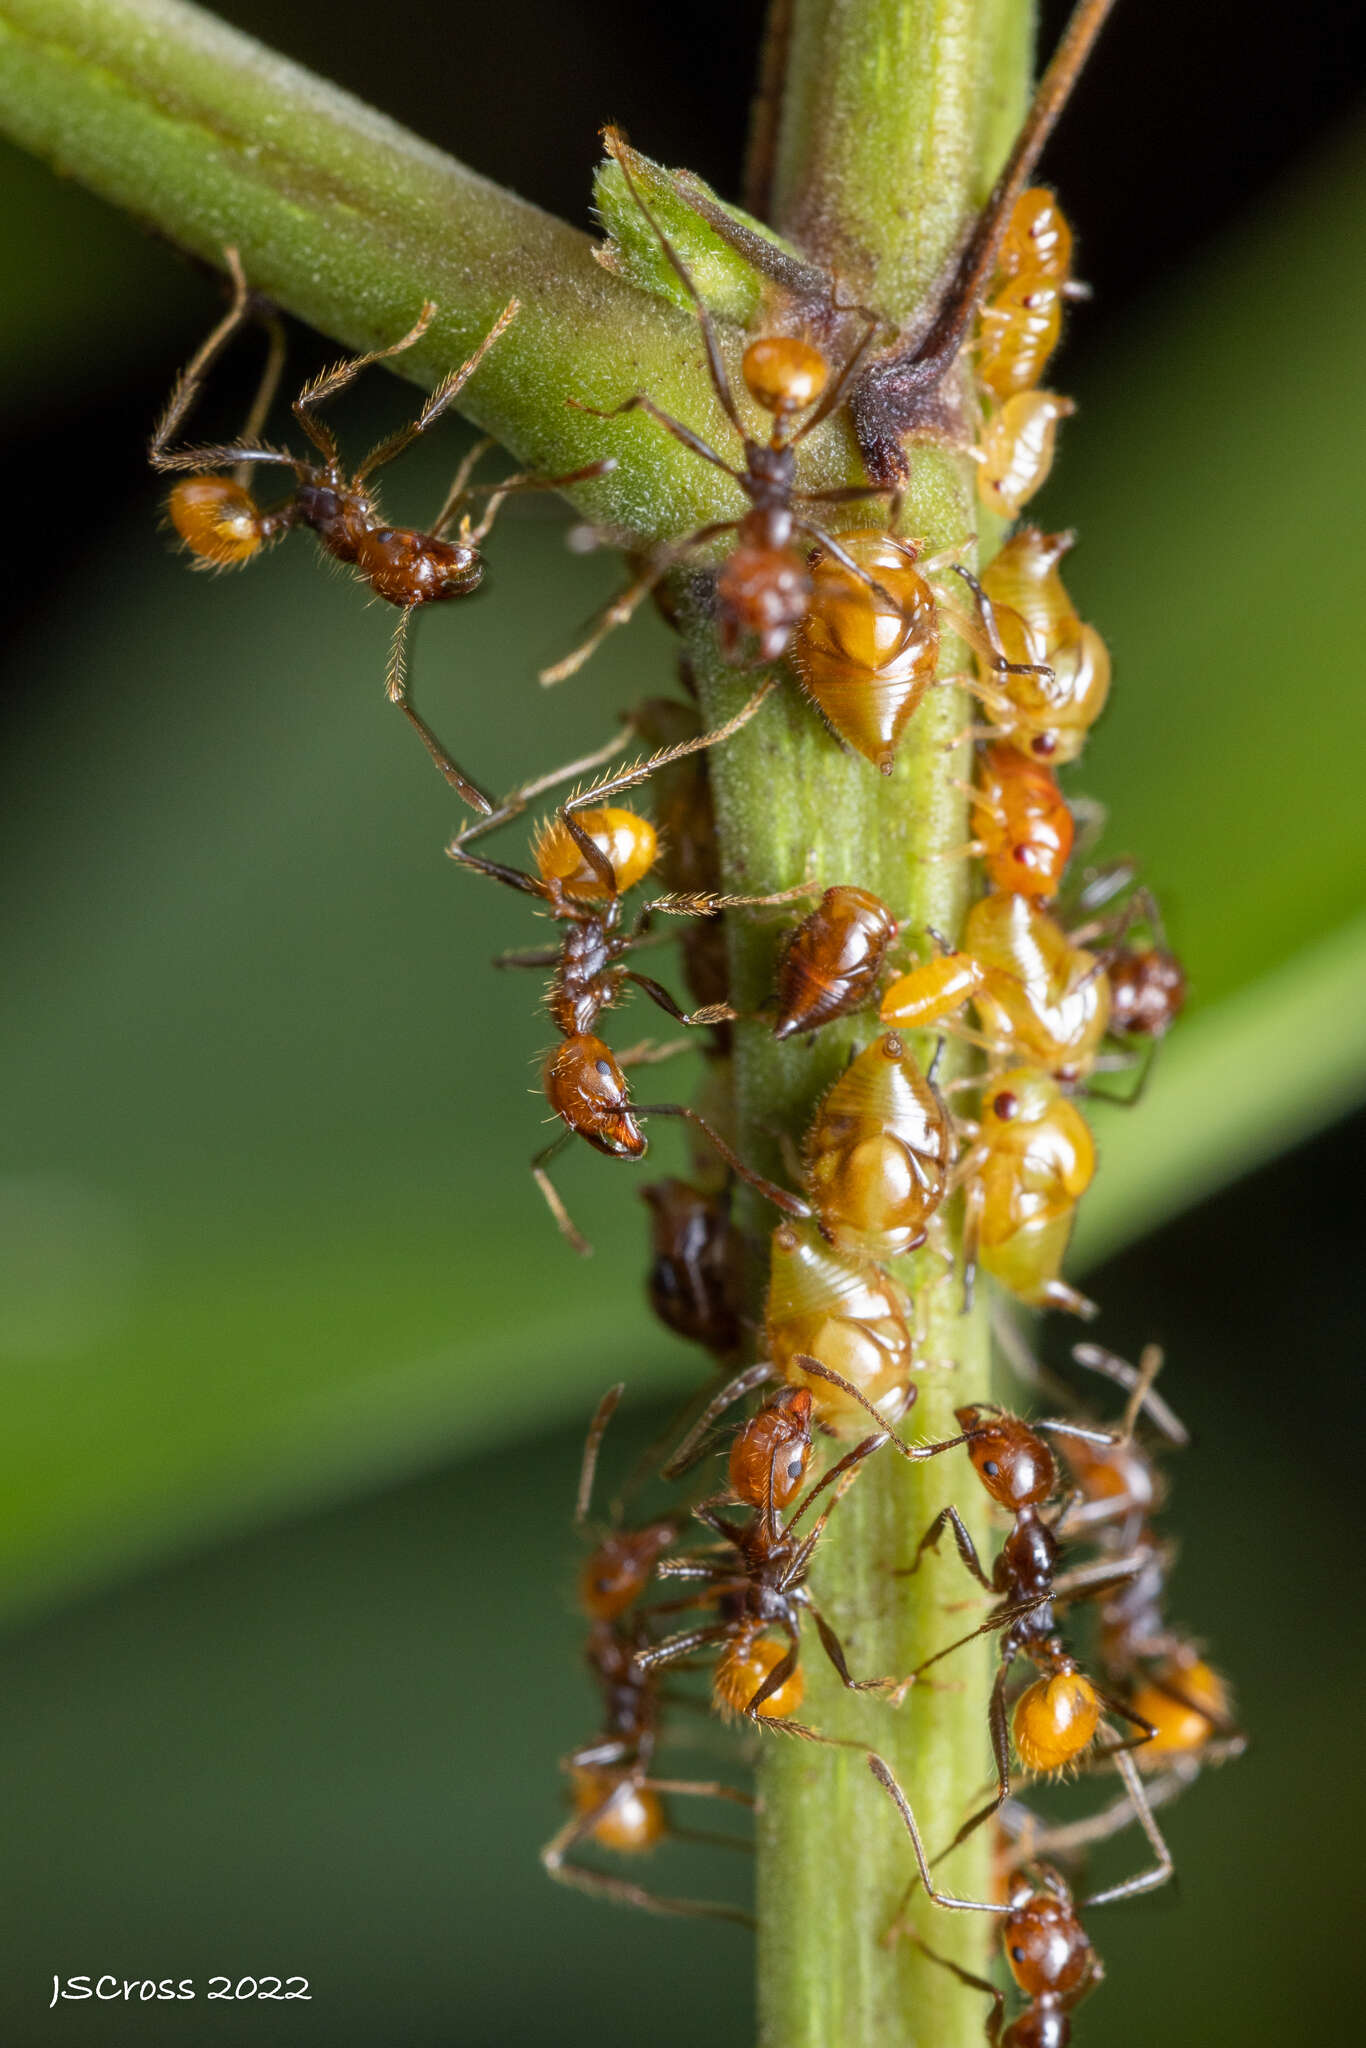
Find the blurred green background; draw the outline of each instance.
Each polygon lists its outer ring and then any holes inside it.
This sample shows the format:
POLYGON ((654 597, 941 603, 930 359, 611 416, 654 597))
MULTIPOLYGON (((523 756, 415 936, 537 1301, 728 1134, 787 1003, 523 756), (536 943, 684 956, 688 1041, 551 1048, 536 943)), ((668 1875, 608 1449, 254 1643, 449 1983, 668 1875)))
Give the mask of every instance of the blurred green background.
MULTIPOLYGON (((9 441, 0 1037, 0 1356, 7 1428, 0 1520, 5 2039, 466 2043, 749 2040, 748 1944, 735 1931, 625 1918, 548 1886, 534 1856, 559 1814, 554 1757, 594 1726, 570 1605, 568 1514, 583 1418, 608 1380, 628 1377, 643 1437, 698 1368, 644 1313, 638 1175, 570 1156, 562 1184, 598 1255, 580 1265, 550 1233, 524 1169, 541 1133, 531 1060, 545 1037, 531 981, 486 971, 494 951, 538 938, 530 913, 442 861, 453 805, 379 695, 388 620, 297 543, 239 578, 193 579, 165 547, 140 449, 165 387, 217 302, 170 252, 15 153, 0 153, 0 408, 9 441), (53 1972, 197 1978, 195 2005, 47 2005, 53 1972), (309 1976, 313 2002, 236 2010, 201 1998, 209 1974, 309 1976)), ((1366 318, 1366 147, 1360 18, 1317 0, 1291 50, 1251 26, 1227 52, 1216 8, 1122 11, 1051 163, 1095 284, 1060 373, 1082 402, 1041 515, 1083 533, 1068 583, 1116 651, 1117 696, 1074 784, 1110 806, 1109 851, 1142 853, 1192 974, 1196 1000, 1138 1117, 1110 1115, 1084 1243, 1109 1342, 1170 1345, 1169 1394, 1196 1429, 1171 1516, 1184 1545, 1175 1605, 1233 1671, 1255 1750, 1172 1816, 1181 1892, 1114 1912, 1096 1929, 1111 1975, 1078 2032, 1111 2043, 1302 2040, 1336 2022, 1352 1985, 1360 1808, 1350 1739, 1364 1672, 1339 1564, 1360 1541, 1356 1470, 1366 1026, 1366 827, 1359 613, 1366 413, 1354 339, 1366 318)), ((300 0, 225 11, 543 202, 582 218, 598 118, 624 117, 642 146, 733 187, 759 7, 533 6, 403 17, 300 0)), ((613 583, 609 561, 571 561, 555 514, 530 504, 504 515, 488 595, 423 624, 415 697, 492 786, 562 758, 668 675, 668 636, 642 620, 572 686, 546 697, 531 680, 613 583)), ((394 474, 398 517, 434 508, 462 443, 456 429, 394 474)), ((356 440, 403 415, 411 394, 380 378, 344 419, 356 440)), ((705 1892, 726 1879, 683 1850, 661 1881, 705 1892)), ((296 336, 300 378, 323 345, 296 336)))

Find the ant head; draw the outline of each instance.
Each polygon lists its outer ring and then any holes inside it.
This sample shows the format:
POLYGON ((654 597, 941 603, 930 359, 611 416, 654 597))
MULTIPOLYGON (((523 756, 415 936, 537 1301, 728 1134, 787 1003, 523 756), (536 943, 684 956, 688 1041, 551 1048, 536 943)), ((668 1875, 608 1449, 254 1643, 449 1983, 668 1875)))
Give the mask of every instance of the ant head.
POLYGON ((968 1435, 968 1451, 976 1473, 994 1500, 1013 1513, 1046 1500, 1057 1487, 1056 1463, 1047 1445, 1017 1417, 1002 1413, 993 1413, 985 1403, 964 1407, 954 1411, 961 1429, 968 1435))
POLYGON ((1014 1893, 1004 1927, 1005 1958, 1021 1990, 1035 1999, 1046 1993, 1065 1994, 1081 1988, 1094 1967, 1094 1954, 1065 1886, 1059 1881, 1039 1889, 1014 1893))
POLYGON ((729 1482, 735 1497, 756 1508, 766 1507, 770 1499, 775 1507, 785 1506, 801 1486, 812 1454, 811 1430, 813 1398, 809 1388, 785 1388, 743 1427, 733 1442, 729 1462, 729 1482))
POLYGON ((173 527, 187 550, 205 565, 220 568, 238 566, 251 559, 263 544, 262 515, 250 493, 232 478, 217 476, 190 476, 176 483, 169 495, 167 509, 173 527))
POLYGON ((751 396, 766 411, 781 419, 809 408, 820 398, 828 382, 829 368, 824 356, 814 347, 796 338, 776 336, 759 339, 749 345, 742 360, 742 377, 751 396))
POLYGON ((548 1055, 542 1075, 548 1104, 574 1132, 606 1155, 636 1159, 644 1155, 648 1143, 630 1106, 627 1079, 608 1046, 595 1035, 584 1033, 567 1039, 548 1055))
POLYGON ((1064 1770, 1085 1750, 1094 1737, 1100 1720, 1100 1700, 1090 1680, 1081 1672, 1071 1669, 1034 1681, 1017 1700, 1011 1729, 1017 1754, 1026 1767, 1039 1773, 1064 1770))
POLYGON ((634 812, 613 807, 589 808, 575 814, 576 822, 611 867, 616 887, 610 891, 604 877, 590 861, 560 815, 540 826, 534 848, 534 858, 542 880, 558 885, 562 894, 575 902, 588 902, 624 894, 650 870, 657 856, 658 840, 654 825, 634 812))
POLYGON ((595 1620, 609 1621, 617 1619, 639 1598, 649 1581, 659 1556, 677 1539, 677 1523, 664 1520, 633 1531, 616 1531, 606 1536, 585 1561, 580 1574, 579 1589, 581 1603, 586 1613, 595 1620))

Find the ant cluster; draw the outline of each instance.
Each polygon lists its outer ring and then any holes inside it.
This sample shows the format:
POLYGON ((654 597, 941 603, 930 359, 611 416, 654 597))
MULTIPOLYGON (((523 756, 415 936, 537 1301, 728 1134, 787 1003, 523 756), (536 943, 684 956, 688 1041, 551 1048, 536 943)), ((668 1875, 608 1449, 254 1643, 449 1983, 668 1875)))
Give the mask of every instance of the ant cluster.
MULTIPOLYGON (((650 1118, 684 1120, 704 1143, 691 1172, 642 1189, 650 1218, 649 1298, 660 1321, 732 1372, 660 1467, 671 1484, 697 1467, 737 1403, 758 1403, 730 1435, 724 1481, 687 1506, 630 1527, 619 1509, 595 1532, 579 1585, 602 1726, 565 1760, 573 1812, 542 1853, 555 1879, 648 1910, 738 1916, 734 1907, 663 1895, 597 1860, 633 1859, 674 1833, 678 1797, 750 1805, 733 1784, 660 1776, 667 1673, 704 1663, 716 1711, 753 1728, 839 1743, 801 1717, 805 1620, 842 1684, 896 1706, 956 1642, 904 1676, 855 1675, 809 1581, 827 1521, 875 1455, 919 1463, 961 1450, 1009 1529, 988 1565, 953 1505, 938 1514, 898 1572, 911 1575, 945 1534, 993 1605, 963 1642, 991 1633, 1000 1651, 988 1715, 996 1785, 942 1854, 991 1821, 998 1831, 1001 1895, 966 1900, 938 1883, 910 1799, 880 1755, 867 1760, 906 1826, 919 1882, 941 1908, 1000 1915, 1009 1967, 1030 2006, 1004 2029, 1003 1997, 991 1988, 990 2041, 1065 2043, 1071 2010, 1102 1975, 1078 1912, 1162 1884, 1172 1867, 1155 1812, 1205 1767, 1242 1747, 1223 1680, 1165 1613, 1171 1546, 1152 1524, 1165 1492, 1154 1451, 1185 1434, 1152 1385, 1161 1357, 1151 1346, 1137 1369, 1094 1345, 1073 1354, 1130 1395, 1117 1427, 1081 1413, 1032 1421, 985 1402, 957 1408, 957 1435, 914 1444, 898 1428, 916 1398, 925 1298, 950 1286, 969 1307, 979 1268, 1020 1304, 1095 1315, 1062 1271, 1074 1218, 1097 1161, 1081 1100, 1105 1071, 1135 1074, 1134 1100, 1185 992, 1157 905, 1129 862, 1075 872, 1081 831, 1055 771, 1076 760, 1110 689, 1109 655, 1070 599, 1059 570, 1074 537, 1020 526, 979 574, 966 562, 972 541, 933 554, 896 531, 907 440, 933 435, 975 455, 982 507, 1013 520, 1045 479, 1069 401, 1040 387, 1073 284, 1071 232, 1054 195, 1028 180, 1103 15, 1106 0, 1082 0, 996 189, 920 327, 873 352, 890 323, 840 299, 836 281, 698 198, 698 212, 787 292, 788 318, 825 337, 840 315, 860 323, 841 368, 807 335, 768 331, 743 348, 743 397, 768 423, 757 439, 748 426, 711 313, 642 189, 635 153, 608 131, 627 191, 696 317, 715 396, 740 445, 733 462, 639 391, 601 417, 637 411, 737 484, 747 509, 657 552, 548 682, 568 677, 680 565, 730 540, 713 582, 716 632, 725 659, 765 671, 736 715, 708 730, 693 697, 642 703, 611 742, 494 800, 462 769, 406 697, 405 632, 415 609, 473 591, 497 509, 513 491, 583 483, 614 465, 474 487, 468 457, 429 530, 389 526, 373 492, 374 473, 435 425, 518 314, 515 300, 409 424, 348 471, 318 410, 372 364, 413 347, 431 323, 430 303, 402 339, 315 378, 292 406, 313 453, 295 456, 260 439, 284 358, 279 324, 228 251, 233 302, 179 381, 151 443, 154 466, 176 475, 169 518, 198 567, 239 566, 298 525, 398 611, 385 688, 471 816, 447 847, 457 865, 535 900, 559 937, 499 962, 544 971, 554 1040, 540 1082, 560 1134, 532 1162, 536 1181, 569 1244, 588 1250, 548 1174, 553 1156, 576 1137, 608 1158, 640 1160, 650 1118), (957 943, 910 930, 856 878, 830 884, 779 941, 767 1010, 743 1019, 730 1000, 725 914, 812 897, 811 881, 759 897, 726 893, 708 761, 779 688, 782 663, 838 741, 886 774, 926 692, 950 682, 974 696, 969 843, 983 884, 957 943), (867 1024, 866 1041, 816 1106, 785 1187, 748 1164, 711 1112, 633 1098, 629 1072, 700 1042, 716 1099, 737 1023, 781 1042, 811 1038, 840 1019, 867 1024), (263 383, 239 441, 185 448, 176 439, 220 352, 253 321, 270 339, 263 383), (1122 1780, 1113 1804, 1066 1825, 1044 1824, 1021 1800, 1022 1779, 1109 1766, 1122 1780), (798 450, 811 430, 843 410, 870 481, 820 490, 798 484, 798 450), (1078 1901, 1065 1874, 1091 1844, 1137 1821, 1152 1855, 1140 1873, 1078 1901), (605 1017, 636 990, 693 1037, 614 1049, 601 1034, 605 1017), (489 857, 481 842, 569 782, 522 867, 489 857), (678 920, 689 1007, 636 964, 659 919, 678 920), (776 1211, 763 1294, 745 1287, 759 1250, 731 1213, 738 1182, 776 1211), (289 471, 293 490, 262 509, 249 481, 263 464, 289 471), (1076 1651, 1062 1619, 1085 1602, 1098 1618, 1089 1655, 1076 1651), (927 1272, 915 1303, 893 1266, 924 1246, 927 1272), (939 1084, 947 1036, 963 1041, 973 1070, 939 1084), (971 672, 940 676, 949 638, 968 646, 971 672), (857 503, 862 523, 833 534, 817 521, 857 503), (651 783, 654 819, 617 801, 651 783), (626 768, 612 766, 633 735, 652 749, 626 768), (690 1522, 707 1532, 707 1548, 682 1548, 690 1522), (961 1206, 961 1259, 944 1219, 961 1206)), ((599 1405, 585 1448, 575 1522, 587 1531, 598 1456, 620 1387, 599 1405)))

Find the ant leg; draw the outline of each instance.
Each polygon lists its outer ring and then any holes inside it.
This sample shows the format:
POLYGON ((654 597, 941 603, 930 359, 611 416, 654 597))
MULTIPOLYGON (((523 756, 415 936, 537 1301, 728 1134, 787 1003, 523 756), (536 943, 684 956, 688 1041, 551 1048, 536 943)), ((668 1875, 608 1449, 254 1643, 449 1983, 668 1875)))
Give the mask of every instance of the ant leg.
POLYGON ((673 1916, 721 1918, 752 1927, 754 1917, 741 1908, 714 1902, 700 1901, 657 1894, 633 1882, 566 1861, 570 1851, 590 1836, 625 1789, 640 1789, 629 1778, 609 1793, 599 1806, 582 1815, 573 1816, 543 1848, 539 1856, 546 1873, 556 1881, 598 1897, 654 1913, 673 1916))
MULTIPOLYGON (((397 457, 441 417, 482 362, 484 356, 517 317, 521 304, 515 297, 509 301, 470 356, 459 367, 447 373, 432 390, 415 419, 375 445, 357 469, 353 481, 358 486, 379 469, 397 457)), ((362 368, 384 356, 391 356, 411 346, 425 331, 432 312, 427 314, 402 342, 373 356, 359 358, 342 381, 348 384, 362 368)), ((328 393, 318 392, 311 403, 342 388, 342 384, 334 383, 328 393)))
POLYGON ((1010 1795, 1010 1742, 1005 1695, 1010 1666, 1004 1661, 999 1667, 992 1689, 989 1706, 989 1727, 997 1775, 996 1796, 965 1821, 941 1855, 947 1855, 999 1811, 1010 1795))
MULTIPOLYGON (((260 311, 258 316, 267 333, 267 355, 258 387, 242 431, 242 440, 248 444, 258 442, 276 396, 286 357, 286 338, 282 323, 274 309, 260 311)), ((244 459, 236 467, 233 480, 243 489, 248 488, 252 464, 244 459)))
POLYGON ((636 985, 662 1010, 677 1022, 689 1027, 704 1027, 735 1020, 739 1014, 728 1004, 709 1005, 690 1012, 684 1011, 666 989, 653 978, 628 969, 621 969, 621 978, 636 985))
POLYGON ((581 1257, 592 1256, 592 1246, 578 1231, 546 1170, 548 1164, 569 1142, 573 1133, 566 1130, 534 1157, 531 1163, 532 1176, 561 1232, 573 1250, 581 1257))
POLYGON ((1126 1410, 1126 1434, 1132 1429, 1139 1412, 1145 1413, 1172 1445, 1183 1449, 1190 1444, 1189 1432, 1165 1401, 1153 1389, 1153 1382, 1163 1362, 1162 1349, 1155 1345, 1145 1346, 1138 1369, 1103 1346, 1084 1343, 1072 1347, 1071 1356, 1078 1365, 1113 1381, 1131 1393, 1135 1393, 1142 1378, 1147 1378, 1140 1408, 1133 1408, 1133 1414, 1126 1410), (1147 1369, 1150 1354, 1156 1354, 1156 1362, 1149 1373, 1147 1369))
MULTIPOLYGON (((621 170, 631 196, 655 235, 660 247, 691 301, 701 330, 711 380, 718 399, 731 424, 743 441, 748 436, 737 409, 712 318, 685 263, 669 240, 642 194, 626 160, 628 146, 618 130, 609 126, 604 132, 605 145, 621 170)), ((720 460, 708 451, 708 460, 720 460)))
POLYGON ((634 1660, 637 1667, 647 1672, 666 1666, 692 1654, 694 1650, 712 1645, 728 1638, 730 1634, 729 1624, 721 1623, 685 1631, 667 1638, 643 1651, 637 1652, 634 1660))
POLYGON ((500 827, 522 813, 537 797, 564 780, 572 779, 601 766, 627 744, 635 727, 629 714, 618 733, 601 747, 576 760, 517 787, 487 816, 481 816, 463 829, 446 847, 447 857, 506 881, 516 878, 514 885, 529 893, 544 897, 544 886, 538 878, 469 853, 466 848, 475 840, 500 827))
POLYGON ((719 1417, 738 1401, 773 1379, 775 1370, 771 1361, 765 1360, 745 1368, 714 1395, 676 1449, 661 1468, 661 1476, 668 1481, 677 1480, 698 1461, 705 1447, 705 1441, 719 1417))
POLYGON ((429 530, 434 537, 441 538, 467 492, 470 478, 479 461, 496 443, 495 436, 484 436, 475 442, 460 463, 437 516, 429 530))
POLYGON ((607 1391, 600 1401, 591 1421, 583 1450, 574 1517, 575 1527, 582 1527, 587 1521, 600 1449, 605 1432, 625 1390, 625 1382, 618 1382, 607 1391))
POLYGON ((1115 1753, 1115 1767, 1124 1781, 1135 1816, 1153 1851, 1155 1862, 1150 1869, 1092 1896, 1081 1902, 1084 1908, 1110 1903, 1157 1889, 1173 1877, 1175 1866, 1168 1846, 1159 1828, 1133 1756, 1126 1751, 1115 1753))
POLYGON ((879 1679, 855 1681, 850 1674, 844 1649, 839 1637, 813 1602, 808 1602, 809 1610, 828 1659, 836 1671, 846 1689, 857 1692, 883 1689, 885 1681, 879 1679))
POLYGON ((474 487, 477 492, 489 491, 490 495, 484 516, 477 525, 466 530, 463 538, 477 546, 486 539, 506 498, 522 492, 562 490, 579 483, 594 480, 613 472, 618 466, 616 457, 608 456, 569 472, 547 477, 526 473, 517 473, 495 485, 474 487))
MULTIPOLYGON (((417 343, 426 332, 437 310, 435 302, 426 300, 413 327, 396 342, 386 347, 343 360, 320 373, 308 383, 293 402, 292 409, 296 419, 330 468, 339 467, 340 455, 336 439, 329 427, 314 417, 316 408, 341 393, 368 367, 402 353, 417 343)), ((361 482, 364 472, 357 472, 356 483, 361 482)))
POLYGON ((467 805, 485 818, 493 816, 493 800, 459 768, 427 723, 409 703, 406 693, 406 649, 409 624, 416 606, 407 606, 400 610, 391 642, 385 677, 385 694, 389 701, 397 706, 417 734, 433 763, 446 782, 467 805))
POLYGON ((867 1759, 870 1770, 897 1807, 910 1837, 920 1876, 927 1894, 935 1903, 950 1909, 1002 1914, 1010 1910, 1009 1905, 967 1900, 938 1890, 933 1881, 930 1865, 911 1806, 890 1765, 877 1752, 868 1752, 867 1759))
POLYGON ((984 1572, 972 1538, 955 1506, 949 1504, 936 1515, 920 1540, 911 1566, 894 1571, 894 1577, 914 1575, 919 1569, 925 1549, 933 1549, 938 1555, 938 1546, 946 1526, 952 1530, 958 1555, 964 1566, 983 1588, 989 1592, 997 1590, 984 1572))
MULTIPOLYGON (((862 307, 865 317, 864 330, 837 376, 824 393, 814 410, 789 439, 787 445, 794 446, 833 413, 844 400, 861 365, 874 336, 882 322, 879 314, 862 307)), ((874 488, 853 486, 852 491, 864 490, 868 495, 874 494, 874 488)))
POLYGON ((540 672, 539 681, 546 686, 556 685, 578 671, 614 629, 627 623, 639 606, 663 577, 695 548, 725 532, 733 531, 739 522, 731 520, 712 523, 657 553, 639 577, 608 605, 584 641, 566 657, 540 672))
MULTIPOLYGON (((171 394, 155 426, 149 446, 149 461, 158 470, 170 467, 165 458, 167 445, 180 427, 200 393, 206 374, 226 345, 251 316, 251 296, 236 247, 228 245, 223 253, 233 289, 229 307, 177 379, 171 394)), ((249 429, 246 438, 252 438, 259 429, 259 421, 249 429)), ((250 419, 256 422, 257 406, 253 405, 250 419)), ((278 321, 271 334, 278 332, 278 321)), ((267 373, 272 362, 268 357, 267 373)))
POLYGON ((744 1164, 730 1146, 704 1117, 690 1106, 678 1104, 636 1105, 636 1116, 665 1116, 686 1121, 703 1134, 735 1174, 744 1180, 785 1215, 806 1221, 811 1215, 810 1205, 802 1198, 780 1187, 744 1164))
MULTIPOLYGON (((647 758, 575 794, 560 809, 567 825, 573 812, 615 797, 640 784, 659 770, 681 759, 723 743, 749 723, 778 685, 779 677, 771 675, 764 679, 739 711, 720 725, 689 739, 657 751, 647 758)), ((757 898, 748 900, 762 902, 769 899, 757 898)))

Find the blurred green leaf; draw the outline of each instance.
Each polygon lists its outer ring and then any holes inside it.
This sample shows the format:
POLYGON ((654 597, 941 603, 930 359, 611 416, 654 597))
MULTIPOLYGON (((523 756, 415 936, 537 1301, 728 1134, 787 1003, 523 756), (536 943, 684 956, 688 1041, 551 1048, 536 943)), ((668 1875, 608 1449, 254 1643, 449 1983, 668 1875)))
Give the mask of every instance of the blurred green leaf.
MULTIPOLYGON (((3 943, 11 995, 0 1031, 4 1093, 0 1342, 8 1447, 0 1562, 8 1602, 38 1603, 145 1556, 551 1419, 580 1416, 614 1375, 643 1388, 696 1383, 696 1362, 647 1320, 638 1173, 584 1155, 564 1161, 562 1187, 599 1253, 576 1263, 542 1213, 524 1164, 543 1136, 531 1060, 546 1036, 531 977, 489 974, 488 957, 541 936, 528 908, 442 862, 454 807, 379 694, 388 621, 293 544, 238 578, 195 579, 158 547, 149 511, 89 558, 22 652, 32 714, 5 761, 3 943)), ((1085 532, 1068 583, 1117 649, 1120 687, 1079 780, 1111 806, 1110 850, 1142 853, 1192 973, 1196 1001, 1138 1115, 1109 1114, 1085 1249, 1114 1246, 1361 1094, 1366 824, 1355 786, 1366 708, 1353 680, 1366 404, 1344 336, 1358 330, 1364 139, 1358 134, 1139 323, 1084 397, 1052 493, 1053 518, 1085 532)), ((667 636, 642 618, 565 690, 537 692, 535 666, 564 648, 618 573, 612 560, 571 561, 552 523, 510 514, 495 541, 493 594, 428 621, 416 647, 416 699, 470 765, 496 787, 571 754, 668 673, 667 636)), ((406 462, 391 491, 398 517, 440 500, 455 438, 406 462)))

